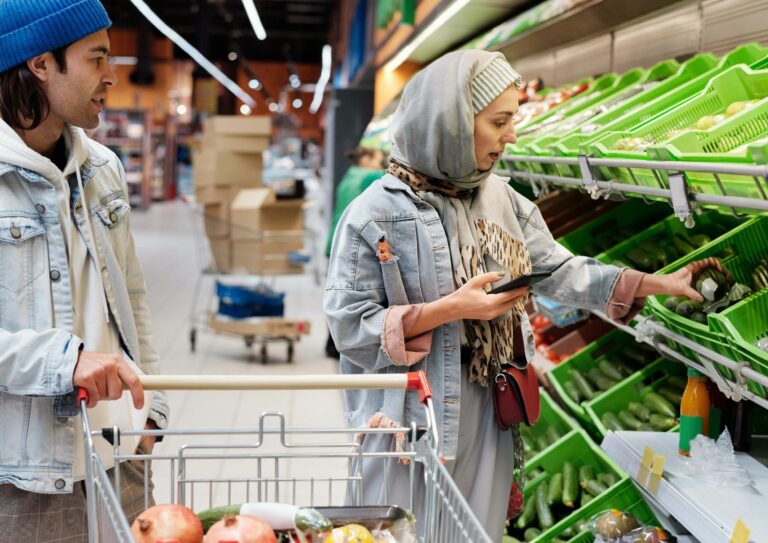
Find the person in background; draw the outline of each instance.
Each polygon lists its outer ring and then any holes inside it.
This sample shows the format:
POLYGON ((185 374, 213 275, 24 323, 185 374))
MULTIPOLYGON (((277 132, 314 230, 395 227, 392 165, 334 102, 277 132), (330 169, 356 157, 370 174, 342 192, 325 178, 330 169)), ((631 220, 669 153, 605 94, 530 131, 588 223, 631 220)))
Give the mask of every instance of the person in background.
MULTIPOLYGON (((334 210, 326 246, 326 256, 330 256, 334 233, 337 225, 342 215, 349 204, 375 181, 384 174, 385 163, 386 159, 384 154, 381 150, 362 147, 357 147, 346 152, 347 159, 353 164, 347 171, 337 187, 334 210)), ((339 354, 329 333, 326 345, 326 356, 339 359, 339 354)))
MULTIPOLYGON (((88 541, 84 449, 76 387, 84 388, 89 396, 89 418, 95 429, 132 421, 131 428, 165 428, 170 411, 164 394, 145 395, 137 373, 156 371, 159 359, 151 344, 151 326, 145 298, 145 283, 132 238, 125 171, 115 154, 87 137, 83 129, 96 129, 108 91, 117 81, 108 63, 110 18, 99 0, 2 0, 0 4, 0 522, 0 542, 81 542, 88 541)), ((137 463, 126 462, 121 465, 122 508, 131 520, 144 509, 144 473, 137 463)), ((146 436, 139 442, 129 437, 125 445, 144 453, 152 451, 154 437, 146 436)), ((107 452, 102 458, 109 469, 112 447, 95 439, 107 452)))
MULTIPOLYGON (((649 275, 572 254, 553 239, 536 205, 523 197, 493 171, 507 145, 516 141, 515 128, 511 121, 518 108, 519 76, 500 53, 468 50, 446 54, 415 75, 405 88, 390 130, 394 143, 387 173, 351 204, 336 228, 327 279, 324 307, 332 335, 340 352, 341 374, 401 374, 407 371, 425 371, 432 388, 440 454, 452 478, 494 543, 501 540, 512 488, 524 488, 524 453, 518 427, 503 431, 496 422, 491 387, 503 364, 525 368, 535 353, 533 333, 524 308, 528 287, 490 295, 491 284, 538 272, 551 272, 551 276, 532 287, 533 291, 567 305, 605 312, 611 319, 627 320, 641 307, 643 298, 657 293, 703 299, 691 286, 692 275, 707 266, 722 267, 714 260, 696 262, 670 275, 649 275)), ((345 392, 348 424, 354 428, 390 428, 425 424, 425 416, 417 395, 398 390, 354 390, 345 392)), ((368 460, 362 465, 364 505, 409 504, 411 466, 389 457, 386 471, 381 460, 368 460)), ((405 436, 366 433, 361 446, 366 453, 403 451, 405 436)), ((415 464, 415 506, 417 522, 423 513, 424 483, 423 466, 415 464)))

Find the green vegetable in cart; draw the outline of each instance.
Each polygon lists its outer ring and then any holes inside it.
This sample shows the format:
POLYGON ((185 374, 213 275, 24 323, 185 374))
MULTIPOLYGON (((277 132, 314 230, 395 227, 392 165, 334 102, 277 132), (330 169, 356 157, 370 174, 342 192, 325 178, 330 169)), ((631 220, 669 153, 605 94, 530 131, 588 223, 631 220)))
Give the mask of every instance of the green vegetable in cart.
POLYGON ((595 477, 595 471, 594 467, 588 464, 580 466, 579 473, 579 482, 581 487, 583 488, 587 481, 595 477))
POLYGON ((531 498, 526 500, 523 511, 515 522, 515 528, 522 531, 531 525, 534 521, 536 517, 536 500, 531 498))
POLYGON ((569 370, 569 375, 583 397, 587 400, 591 400, 595 395, 595 391, 580 372, 576 370, 569 370))
POLYGON ((675 418, 677 413, 673 405, 666 399, 657 393, 650 391, 645 394, 642 398, 643 404, 650 408, 654 413, 668 417, 675 418))
POLYGON ((693 321, 703 325, 707 325, 707 314, 701 311, 697 311, 693 313, 692 313, 689 318, 693 321))
POLYGON ((612 486, 619 480, 615 474, 608 472, 598 474, 597 479, 602 483, 608 487, 612 486))
POLYGON ((702 294, 705 299, 710 301, 719 300, 725 295, 729 288, 729 284, 724 273, 714 268, 708 268, 701 273, 697 278, 695 282, 695 287, 698 292, 702 294))
POLYGON ((587 374, 590 380, 602 391, 608 390, 617 384, 619 380, 614 380, 609 378, 604 374, 597 368, 592 368, 587 374))
POLYGON ((621 372, 625 377, 629 376, 635 373, 635 370, 626 364, 622 362, 618 362, 614 364, 621 372))
POLYGON ((728 294, 729 303, 734 304, 746 298, 752 294, 752 289, 744 284, 739 283, 735 283, 731 288, 728 294))
POLYGON ((507 535, 503 535, 501 543, 522 543, 520 540, 514 537, 507 535))
POLYGON ((548 505, 552 506, 561 502, 562 501, 563 479, 563 474, 559 472, 553 475, 549 481, 547 501, 548 505))
POLYGON ((543 482, 537 487, 535 495, 536 507, 539 525, 542 530, 546 530, 552 527, 555 523, 553 515, 547 502, 548 498, 548 486, 546 482, 543 482))
POLYGON ((534 444, 532 437, 524 433, 521 433, 523 444, 524 449, 526 456, 531 456, 537 452, 537 450, 534 444))
POLYGON ((646 406, 640 403, 636 402, 629 402, 628 407, 629 411, 642 421, 648 421, 651 414, 651 410, 646 406))
POLYGON ((543 472, 540 468, 536 468, 527 473, 526 477, 530 480, 531 480, 537 477, 543 473, 543 472))
POLYGON ((226 515, 239 515, 240 513, 241 505, 230 505, 209 509, 196 514, 202 524, 204 533, 207 532, 209 528, 221 520, 226 515))
POLYGON ((618 413, 618 417, 622 424, 632 430, 638 430, 642 424, 642 421, 637 418, 630 412, 626 410, 623 410, 618 413))
POLYGON ((756 290, 760 290, 764 288, 768 287, 768 265, 763 260, 753 271, 752 276, 752 280, 753 286, 756 290))
POLYGON ((536 445, 539 451, 541 451, 545 449, 551 444, 545 435, 543 435, 536 438, 536 445))
POLYGON ((682 302, 676 307, 675 312, 679 315, 688 318, 695 312, 699 311, 703 311, 703 307, 702 303, 694 300, 689 299, 682 302))
POLYGON ((562 435, 555 426, 548 426, 546 432, 547 439, 549 444, 553 444, 563 437, 562 435))
POLYGON ((578 495, 578 489, 579 487, 577 471, 575 465, 571 462, 566 461, 563 465, 563 479, 562 502, 566 507, 573 508, 578 495))
POLYGON ((595 479, 591 479, 586 482, 583 487, 587 492, 593 496, 598 496, 607 490, 606 486, 595 479))
POLYGON ((637 431, 650 432, 654 432, 656 431, 649 423, 645 422, 643 422, 640 426, 637 431))
POLYGON ((657 414, 653 414, 650 418, 649 422, 652 427, 657 431, 667 431, 674 427, 678 423, 674 417, 667 417, 657 414))
POLYGON ((571 399, 577 403, 581 401, 582 397, 581 393, 576 385, 574 381, 567 381, 563 384, 563 388, 565 392, 571 399))
POLYGON ((709 235, 702 233, 698 233, 700 234, 695 234, 690 236, 689 238, 693 244, 700 248, 709 243, 711 239, 709 235))
POLYGON ((682 394, 677 390, 669 386, 665 386, 659 389, 658 393, 674 404, 679 406, 682 400, 682 394))
POLYGON ((527 542, 533 541, 535 539, 541 534, 541 530, 534 527, 533 527, 526 529, 524 533, 524 540, 527 542))
POLYGON ((713 127, 717 124, 717 120, 715 116, 707 115, 700 118, 695 125, 696 130, 707 130, 713 127))
POLYGON ((663 306, 671 311, 675 311, 678 305, 689 298, 682 296, 669 296, 663 301, 663 306))
POLYGON ((626 429, 615 414, 610 412, 607 412, 602 415, 601 420, 606 429, 614 431, 622 431, 626 429))
POLYGON ((582 492, 580 498, 580 507, 584 507, 592 501, 593 501, 595 497, 586 492, 582 492))
POLYGON ((686 255, 689 253, 693 252, 696 248, 686 237, 679 233, 677 233, 672 235, 672 243, 674 248, 682 255, 686 255))
POLYGON ((654 255, 650 254, 637 247, 628 250, 625 256, 634 266, 643 270, 654 271, 658 266, 658 262, 654 255))
POLYGON ((624 377, 622 373, 617 366, 613 364, 608 360, 604 359, 599 362, 598 365, 599 370, 607 377, 616 381, 621 381, 624 377))

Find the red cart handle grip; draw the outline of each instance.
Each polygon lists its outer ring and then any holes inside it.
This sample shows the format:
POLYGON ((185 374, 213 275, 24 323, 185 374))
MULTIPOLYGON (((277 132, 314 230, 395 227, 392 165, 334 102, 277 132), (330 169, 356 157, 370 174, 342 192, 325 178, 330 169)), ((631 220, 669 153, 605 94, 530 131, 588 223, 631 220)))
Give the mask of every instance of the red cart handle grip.
POLYGON ((87 390, 83 387, 77 387, 77 404, 80 405, 84 400, 87 404, 89 400, 89 395, 87 390))
POLYGON ((431 388, 427 379, 426 373, 423 371, 411 372, 407 373, 407 390, 419 390, 419 398, 422 403, 426 404, 428 399, 432 398, 431 388))

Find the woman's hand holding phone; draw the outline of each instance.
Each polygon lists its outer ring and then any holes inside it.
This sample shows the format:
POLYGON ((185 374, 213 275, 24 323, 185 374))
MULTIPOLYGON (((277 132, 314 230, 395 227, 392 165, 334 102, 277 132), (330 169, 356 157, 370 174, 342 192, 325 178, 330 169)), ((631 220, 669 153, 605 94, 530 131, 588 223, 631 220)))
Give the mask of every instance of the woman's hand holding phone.
POLYGON ((513 307, 528 291, 528 285, 497 294, 486 293, 485 285, 502 280, 505 276, 496 272, 491 272, 474 277, 449 296, 452 303, 455 307, 460 319, 481 320, 492 320, 510 311, 513 307))

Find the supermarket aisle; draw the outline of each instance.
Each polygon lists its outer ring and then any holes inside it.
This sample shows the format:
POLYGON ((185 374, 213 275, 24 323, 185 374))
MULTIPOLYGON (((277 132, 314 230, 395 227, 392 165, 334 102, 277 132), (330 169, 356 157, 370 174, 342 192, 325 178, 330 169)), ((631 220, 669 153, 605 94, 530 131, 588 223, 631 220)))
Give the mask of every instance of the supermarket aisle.
MULTIPOLYGON (((146 212, 134 212, 133 224, 138 254, 144 268, 148 291, 148 303, 154 323, 155 343, 160 355, 162 372, 170 374, 324 374, 337 372, 337 362, 324 356, 324 344, 327 331, 321 307, 322 288, 308 275, 277 278, 275 287, 286 292, 286 317, 311 320, 312 332, 296 343, 295 363, 286 365, 284 344, 269 345, 270 363, 264 367, 258 360, 258 345, 249 350, 241 339, 203 331, 198 334, 197 351, 191 354, 189 346, 189 315, 199 270, 193 216, 188 205, 181 202, 156 203, 146 212)), ((173 429, 199 429, 256 428, 262 412, 279 412, 285 415, 286 428, 344 427, 342 394, 338 391, 298 392, 245 392, 170 392, 173 429)), ((192 473, 195 477, 244 477, 256 470, 253 461, 234 460, 226 462, 207 460, 198 462, 192 473)), ((280 465, 281 476, 315 475, 337 473, 344 468, 338 460, 317 462, 304 461, 280 465)), ((177 454, 181 443, 256 443, 254 435, 242 437, 169 437, 155 451, 164 454, 177 454)), ((169 467, 155 463, 156 500, 161 503, 169 500, 170 481, 169 467)), ((225 502, 237 503, 237 488, 232 498, 222 495, 227 489, 219 487, 214 494, 225 502)), ((272 439, 265 441, 262 450, 284 450, 272 439)), ((195 504, 196 509, 206 508, 210 488, 203 484, 204 502, 195 504)), ((298 488, 297 494, 312 492, 309 488, 298 488)), ((205 293, 210 292, 212 285, 208 277, 205 293)), ((269 427, 276 427, 276 419, 272 418, 269 427)), ((210 451, 218 456, 225 451, 210 451)))

